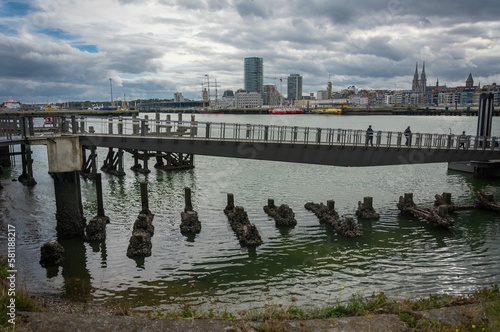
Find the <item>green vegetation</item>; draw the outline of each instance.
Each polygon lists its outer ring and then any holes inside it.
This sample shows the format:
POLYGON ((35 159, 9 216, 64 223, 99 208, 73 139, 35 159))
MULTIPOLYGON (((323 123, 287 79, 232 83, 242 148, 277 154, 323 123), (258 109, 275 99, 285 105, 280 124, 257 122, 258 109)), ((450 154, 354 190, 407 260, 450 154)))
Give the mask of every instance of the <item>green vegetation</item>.
POLYGON ((10 274, 8 271, 7 259, 5 259, 0 256, 0 326, 13 326, 9 321, 12 318, 8 315, 10 311, 8 306, 12 303, 15 303, 15 312, 26 311, 39 311, 39 309, 35 302, 24 290, 20 289, 18 282, 15 291, 9 290, 9 281, 7 278, 10 274))
MULTIPOLYGON (((339 302, 333 306, 313 307, 299 307, 292 304, 297 300, 292 296, 291 306, 277 305, 269 305, 264 308, 238 312, 239 318, 227 311, 217 312, 212 309, 205 313, 200 311, 194 306, 187 303, 182 304, 172 311, 147 312, 147 316, 151 319, 169 318, 182 319, 198 319, 202 318, 260 322, 258 331, 278 332, 284 330, 281 323, 286 320, 300 320, 323 319, 360 316, 367 316, 372 318, 379 314, 390 314, 397 315, 410 331, 437 331, 441 332, 474 331, 500 331, 500 287, 495 286, 483 288, 468 296, 434 295, 416 300, 407 300, 401 301, 391 300, 383 293, 373 294, 367 298, 355 293, 347 302, 339 302), (460 308, 460 319, 455 323, 448 323, 444 322, 424 313, 434 309, 446 308, 449 307, 460 308), (472 304, 476 306, 466 306, 472 304)), ((122 303, 122 306, 129 307, 122 303)))

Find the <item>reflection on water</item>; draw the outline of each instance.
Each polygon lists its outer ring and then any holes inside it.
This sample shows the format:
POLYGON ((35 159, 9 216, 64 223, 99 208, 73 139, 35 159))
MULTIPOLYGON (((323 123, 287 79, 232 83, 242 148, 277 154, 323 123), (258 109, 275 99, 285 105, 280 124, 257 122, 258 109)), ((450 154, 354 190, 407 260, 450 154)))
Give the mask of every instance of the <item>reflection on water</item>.
MULTIPOLYGON (((55 216, 54 185, 47 173, 45 147, 33 147, 36 187, 28 188, 9 180, 18 176, 20 171, 16 166, 0 177, 4 188, 0 194, 1 225, 4 230, 8 223, 16 224, 20 274, 29 292, 59 294, 75 299, 92 298, 99 301, 124 298, 145 305, 157 304, 167 307, 187 303, 238 310, 270 303, 287 304, 310 305, 335 303, 356 293, 365 294, 382 291, 391 296, 425 296, 431 293, 467 293, 479 287, 500 282, 500 241, 500 219, 498 214, 486 211, 462 211, 455 214, 455 227, 451 230, 442 230, 416 218, 399 215, 395 202, 406 192, 413 192, 415 203, 425 206, 433 205, 435 193, 450 192, 455 204, 473 203, 475 191, 485 189, 497 192, 499 181, 474 178, 466 174, 447 171, 446 164, 389 166, 365 168, 348 168, 196 156, 194 169, 170 173, 154 170, 146 176, 129 172, 122 178, 102 174, 105 212, 109 219, 106 242, 90 243, 74 240, 61 241, 68 255, 62 268, 46 270, 38 264, 41 244, 55 238, 55 216), (339 214, 353 216, 358 203, 365 196, 372 196, 374 207, 381 216, 380 221, 360 223, 364 236, 355 239, 339 237, 329 225, 321 224, 315 216, 303 207, 306 202, 325 202, 333 198, 339 214), (148 183, 150 209, 154 214, 153 256, 138 260, 125 257, 134 222, 141 208, 139 184, 142 180, 148 183), (264 244, 255 250, 240 246, 223 212, 228 193, 233 193, 236 205, 242 205, 261 234, 264 244), (202 224, 202 232, 188 238, 180 233, 180 213, 184 208, 184 187, 192 188, 192 202, 202 224), (298 224, 293 228, 278 229, 262 209, 270 197, 280 204, 287 204, 294 210, 298 224)), ((344 128, 365 127, 363 122, 370 122, 378 131, 405 128, 408 121, 423 126, 425 117, 370 117, 354 118, 305 116, 293 118, 271 118, 288 124, 344 128)), ((452 127, 472 131, 474 119, 444 117, 425 125, 437 132, 452 127)), ((93 181, 81 181, 85 215, 88 221, 98 213, 93 181)), ((269 121, 266 116, 212 118, 206 114, 210 121, 247 122, 269 121)), ((0 239, 1 252, 6 252, 6 232, 2 232, 0 239)), ((132 166, 132 158, 127 157, 124 164, 132 166)), ((99 160, 104 160, 106 150, 100 152, 99 160)))

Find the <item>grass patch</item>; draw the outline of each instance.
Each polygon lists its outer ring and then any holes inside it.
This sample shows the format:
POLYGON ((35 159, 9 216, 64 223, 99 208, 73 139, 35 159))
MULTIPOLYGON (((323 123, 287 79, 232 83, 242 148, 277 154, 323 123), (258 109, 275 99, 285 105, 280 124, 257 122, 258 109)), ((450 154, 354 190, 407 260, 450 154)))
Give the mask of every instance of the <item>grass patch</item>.
POLYGON ((8 271, 7 259, 0 256, 0 326, 14 326, 9 321, 12 317, 8 315, 11 311, 8 306, 14 302, 15 304, 14 315, 21 311, 40 311, 40 309, 32 298, 30 298, 27 292, 20 288, 16 275, 16 284, 15 291, 9 289, 9 281, 7 278, 10 274, 8 271))

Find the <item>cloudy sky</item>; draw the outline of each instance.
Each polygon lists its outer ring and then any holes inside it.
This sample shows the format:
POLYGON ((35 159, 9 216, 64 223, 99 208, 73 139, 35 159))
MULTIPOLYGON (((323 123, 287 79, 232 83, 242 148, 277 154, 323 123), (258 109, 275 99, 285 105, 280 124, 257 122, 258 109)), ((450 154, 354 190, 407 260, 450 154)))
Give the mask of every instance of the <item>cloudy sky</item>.
MULTIPOLYGON (((243 88, 243 58, 256 56, 264 59, 265 83, 280 86, 278 78, 297 73, 303 75, 304 93, 323 91, 330 77, 336 92, 351 85, 364 88, 410 89, 416 62, 420 70, 425 60, 428 86, 437 82, 451 86, 463 85, 470 72, 476 84, 500 83, 500 5, 497 0, 382 0, 378 1, 358 0, 106 0, 3 0, 0 5, 0 98, 18 100, 24 103, 87 100, 110 100, 110 77, 115 99, 173 98, 174 92, 182 92, 186 98, 201 100, 202 85, 207 83, 205 75, 209 76, 212 86, 217 82, 220 90, 243 88)), ((286 94, 285 78, 282 91, 286 94)))

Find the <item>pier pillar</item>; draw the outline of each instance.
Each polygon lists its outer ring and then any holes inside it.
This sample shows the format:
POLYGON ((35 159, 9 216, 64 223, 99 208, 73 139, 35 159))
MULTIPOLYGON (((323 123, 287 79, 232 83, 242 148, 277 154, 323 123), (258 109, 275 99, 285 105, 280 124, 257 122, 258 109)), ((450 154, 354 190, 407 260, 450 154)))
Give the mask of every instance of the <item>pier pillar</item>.
POLYGON ((191 190, 189 187, 185 187, 185 207, 184 212, 193 211, 191 196, 191 190))
POLYGON ((22 174, 18 177, 18 181, 25 185, 29 186, 33 186, 37 184, 33 176, 33 170, 32 166, 33 162, 31 148, 29 144, 21 144, 22 171, 22 174))
POLYGON ((11 162, 10 155, 9 146, 3 146, 1 147, 0 148, 0 166, 5 167, 9 167, 11 166, 11 162))
POLYGON ((83 237, 85 233, 86 220, 83 214, 83 209, 79 173, 81 169, 82 159, 78 137, 55 137, 47 142, 48 161, 49 173, 53 175, 56 204, 56 218, 57 222, 56 229, 58 238, 66 238, 83 237))

